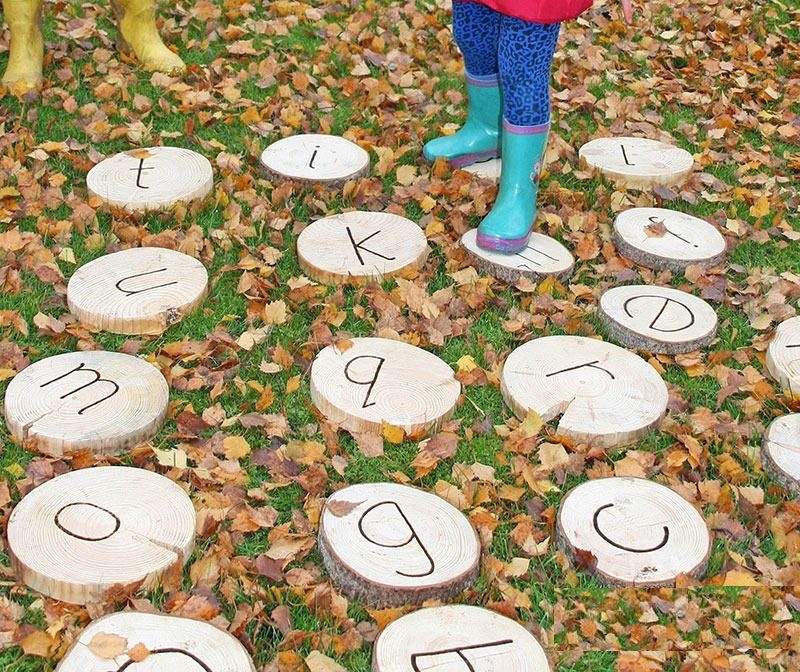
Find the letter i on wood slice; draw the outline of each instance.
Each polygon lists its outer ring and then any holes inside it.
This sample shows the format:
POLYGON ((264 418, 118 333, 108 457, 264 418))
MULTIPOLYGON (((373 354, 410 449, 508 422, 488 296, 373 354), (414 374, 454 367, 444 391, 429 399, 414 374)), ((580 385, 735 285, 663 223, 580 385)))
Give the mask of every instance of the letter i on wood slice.
POLYGON ((338 136, 319 134, 300 134, 281 139, 269 146, 261 155, 261 164, 267 177, 274 182, 289 181, 308 184, 319 184, 331 188, 341 187, 348 182, 368 175, 370 163, 369 154, 356 144, 338 136))

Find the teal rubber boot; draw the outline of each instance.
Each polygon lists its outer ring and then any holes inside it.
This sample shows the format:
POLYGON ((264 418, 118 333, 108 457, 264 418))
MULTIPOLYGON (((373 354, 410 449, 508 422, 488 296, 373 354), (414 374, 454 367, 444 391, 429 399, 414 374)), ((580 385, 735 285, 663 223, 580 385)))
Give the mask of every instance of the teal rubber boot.
POLYGON ((498 197, 492 210, 478 228, 477 245, 486 250, 510 254, 517 253, 526 247, 535 223, 537 208, 536 204, 540 173, 548 138, 549 124, 533 127, 518 127, 505 122, 502 143, 502 169, 498 197))
POLYGON ((499 157, 501 150, 502 97, 497 77, 476 78, 467 74, 468 114, 466 123, 459 131, 452 135, 439 137, 427 143, 424 148, 424 155, 431 163, 440 157, 444 157, 453 168, 460 168, 478 162, 485 161, 499 157))

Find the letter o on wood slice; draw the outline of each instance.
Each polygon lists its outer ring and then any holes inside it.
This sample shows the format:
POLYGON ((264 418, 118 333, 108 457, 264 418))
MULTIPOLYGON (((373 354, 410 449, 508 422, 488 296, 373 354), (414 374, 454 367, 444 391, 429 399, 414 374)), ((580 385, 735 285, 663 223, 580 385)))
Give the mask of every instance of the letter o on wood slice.
POLYGON ((311 394, 313 403, 325 416, 345 429, 356 432, 381 432, 384 423, 403 428, 408 436, 418 437, 437 427, 452 416, 460 394, 460 386, 449 365, 431 353, 400 341, 378 338, 355 338, 347 350, 341 351, 334 345, 328 346, 317 355, 311 370, 311 394))
POLYGON ((462 235, 461 244, 466 250, 477 269, 507 282, 515 282, 522 276, 537 280, 547 276, 553 276, 559 279, 566 279, 571 275, 574 265, 574 257, 558 240, 534 231, 525 250, 515 254, 505 254, 483 250, 477 244, 477 230, 473 229, 462 235))
POLYGON ((202 263, 190 256, 171 250, 160 248, 134 248, 102 256, 78 268, 69 281, 67 295, 70 310, 89 328, 123 334, 157 335, 198 307, 207 294, 208 274, 202 263))
POLYGON ((610 288, 601 296, 599 307, 599 316, 612 336, 626 347, 636 348, 658 353, 678 354, 693 351, 703 347, 712 341, 717 331, 717 316, 713 308, 703 300, 691 294, 667 287, 648 285, 633 285, 610 288))
POLYGON ((658 425, 665 414, 668 401, 667 387, 655 369, 640 357, 617 346, 603 341, 577 336, 550 336, 532 340, 513 351, 507 359, 502 372, 501 390, 505 400, 519 418, 524 419, 531 408, 546 422, 561 414, 557 432, 577 442, 585 442, 607 448, 630 444, 646 436, 650 429, 658 425))
POLYGON ((484 608, 462 605, 451 605, 422 609, 402 617, 389 624, 378 637, 373 650, 372 672, 466 672, 471 669, 480 672, 550 672, 552 668, 542 645, 528 630, 515 621, 484 608))
POLYGON ((691 174, 693 167, 693 156, 687 151, 666 143, 650 139, 634 137, 603 137, 591 141, 580 148, 579 155, 581 163, 597 171, 618 183, 634 188, 645 189, 660 185, 665 186, 680 184, 691 174))
POLYGON ((319 134, 300 134, 279 140, 265 149, 261 156, 261 163, 268 177, 275 180, 287 180, 309 184, 321 184, 331 187, 339 187, 350 181, 367 175, 370 167, 370 161, 368 153, 356 144, 339 136, 319 134))
POLYGON ((713 225, 702 219, 681 212, 659 208, 631 208, 619 214, 614 223, 612 238, 620 254, 639 264, 654 269, 682 272, 690 265, 698 265, 705 268, 716 266, 725 259, 727 245, 724 237, 713 225))
POLYGON ((769 475, 784 488, 796 496, 800 496, 800 413, 796 413, 777 418, 770 424, 762 445, 761 452, 762 465, 769 475))
POLYGON ((210 193, 213 187, 213 172, 210 162, 203 156, 190 150, 176 147, 153 147, 119 153, 100 162, 91 169, 87 176, 87 187, 90 195, 98 198, 109 205, 132 211, 146 211, 168 209, 179 202, 186 202, 204 198, 210 193))
POLYGON ((19 373, 8 386, 4 402, 4 412, 9 431, 19 441, 33 441, 40 452, 59 457, 69 451, 88 449, 97 454, 116 454, 147 441, 157 433, 166 416, 169 393, 167 382, 156 367, 137 357, 124 354, 100 351, 88 351, 62 354, 37 361, 19 373))
POLYGON ((87 626, 56 668, 57 672, 171 672, 253 672, 255 668, 243 645, 231 634, 203 621, 164 615, 138 612, 119 612, 95 620, 87 626), (124 651, 111 659, 99 657, 88 647, 97 635, 111 635, 121 638, 120 645, 125 647, 124 651), (136 662, 126 653, 141 643, 150 653, 145 658, 136 662))
POLYGON ((177 564, 183 565, 189 558, 194 546, 195 514, 191 500, 179 486, 167 478, 142 469, 123 467, 94 467, 61 475, 37 487, 24 497, 11 514, 8 525, 8 545, 14 567, 19 579, 31 588, 53 598, 67 602, 81 604, 96 600, 114 584, 129 584, 142 581, 144 589, 151 589, 157 585, 162 574, 177 564))
POLYGON ((591 571, 610 583, 617 585, 659 586, 672 584, 678 575, 685 574, 700 577, 705 570, 711 549, 711 538, 702 515, 688 502, 668 487, 640 478, 618 478, 614 477, 589 481, 571 490, 561 503, 557 520, 557 530, 559 545, 576 565, 591 571))
POLYGON ((780 385, 785 393, 793 399, 800 400, 800 316, 786 320, 779 325, 773 338, 768 346, 766 360, 767 369, 770 374, 780 385))
POLYGON ((429 251, 425 234, 417 224, 403 217, 389 213, 359 212, 347 212, 315 221, 302 231, 297 242, 297 249, 300 265, 304 272, 317 281, 332 285, 347 283, 359 284, 419 270, 425 262, 429 251))
POLYGON ((329 574, 349 598, 362 600, 371 607, 387 607, 408 604, 420 605, 428 599, 448 600, 460 594, 476 580, 479 572, 480 546, 477 535, 465 516, 445 500, 433 494, 407 486, 384 483, 350 485, 328 498, 321 520, 319 536, 319 549, 329 574))

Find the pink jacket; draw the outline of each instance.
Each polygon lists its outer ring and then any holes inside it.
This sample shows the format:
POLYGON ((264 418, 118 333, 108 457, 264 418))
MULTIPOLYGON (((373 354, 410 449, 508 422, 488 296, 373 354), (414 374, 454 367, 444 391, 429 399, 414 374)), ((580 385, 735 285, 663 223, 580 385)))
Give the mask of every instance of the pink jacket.
POLYGON ((479 2, 503 14, 519 18, 528 21, 547 24, 562 22, 576 17, 588 9, 592 4, 593 0, 457 0, 461 1, 468 1, 479 2))

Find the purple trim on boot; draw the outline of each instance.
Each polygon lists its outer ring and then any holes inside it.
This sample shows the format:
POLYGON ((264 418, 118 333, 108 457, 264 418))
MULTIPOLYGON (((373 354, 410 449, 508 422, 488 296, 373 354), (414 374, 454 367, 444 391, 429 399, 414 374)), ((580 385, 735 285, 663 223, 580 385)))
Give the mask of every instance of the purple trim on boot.
POLYGON ((478 153, 464 155, 447 160, 449 164, 452 168, 462 168, 477 163, 491 160, 500 157, 500 151, 499 148, 496 150, 490 150, 478 153))
POLYGON ((531 135, 547 133, 550 127, 549 123, 532 126, 520 126, 512 124, 504 119, 503 124, 504 130, 517 135, 531 135))
POLYGON ((499 87, 500 84, 499 79, 499 74, 496 74, 480 76, 473 75, 466 71, 465 72, 466 82, 470 85, 483 88, 499 87))
POLYGON ((531 229, 524 237, 506 239, 487 235, 479 231, 477 235, 477 245, 484 250, 508 254, 515 254, 525 249, 529 241, 533 228, 532 226, 531 229))

